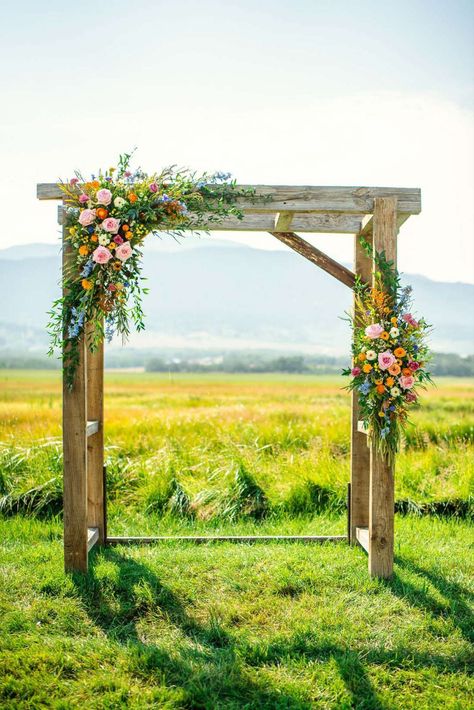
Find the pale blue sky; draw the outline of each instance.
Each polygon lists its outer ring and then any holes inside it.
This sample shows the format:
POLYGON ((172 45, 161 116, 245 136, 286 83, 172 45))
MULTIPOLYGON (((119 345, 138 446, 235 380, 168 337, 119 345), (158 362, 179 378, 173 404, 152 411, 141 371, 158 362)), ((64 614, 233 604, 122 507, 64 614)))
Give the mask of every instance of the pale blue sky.
MULTIPOLYGON (((138 144, 140 164, 151 171, 173 162, 197 168, 230 170, 243 182, 421 186, 423 193, 423 215, 409 221, 400 238, 400 267, 444 279, 474 281, 472 194, 473 187, 473 43, 474 3, 462 0, 394 2, 303 1, 179 2, 125 1, 67 3, 47 1, 0 3, 1 110, 2 211, 7 213, 0 235, 0 246, 56 239, 53 206, 35 203, 34 183, 70 176, 75 166, 89 172, 111 164, 119 152, 138 144)), ((319 237, 314 240, 340 259, 351 259, 350 237, 319 237)), ((246 240, 260 246, 277 247, 269 237, 252 235, 246 240)))

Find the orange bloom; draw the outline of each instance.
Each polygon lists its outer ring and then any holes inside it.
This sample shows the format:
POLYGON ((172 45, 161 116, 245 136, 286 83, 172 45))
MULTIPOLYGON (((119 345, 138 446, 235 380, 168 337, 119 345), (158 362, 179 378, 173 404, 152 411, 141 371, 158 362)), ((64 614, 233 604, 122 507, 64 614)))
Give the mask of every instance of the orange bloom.
POLYGON ((98 238, 96 234, 92 234, 90 237, 90 240, 93 242, 97 242, 98 240, 98 238))
POLYGON ((372 365, 371 365, 368 363, 366 363, 362 368, 364 373, 369 373, 372 369, 372 365))
POLYGON ((402 373, 402 375, 407 376, 412 375, 412 371, 408 368, 403 368, 402 373))
POLYGON ((96 180, 95 180, 91 182, 92 187, 95 189, 99 189, 100 185, 100 183, 96 180))
POLYGON ((393 377, 388 377, 386 380, 386 384, 388 387, 392 387, 394 385, 395 381, 393 377))
POLYGON ((123 226, 122 224, 122 230, 125 232, 130 230, 128 229, 130 229, 128 224, 124 224, 123 226))
POLYGON ((388 369, 388 371, 392 376, 396 376, 400 373, 401 369, 399 365, 397 363, 393 363, 388 369))
POLYGON ((79 254, 82 256, 86 256, 89 252, 89 248, 85 245, 84 244, 79 247, 79 254))
POLYGON ((392 317, 391 320, 392 325, 396 326, 398 322, 398 321, 396 317, 392 317))
POLYGON ((380 417, 384 417, 385 416, 385 412, 381 410, 381 411, 378 412, 378 416, 380 417))
POLYGON ((108 215, 108 210, 102 207, 100 208, 98 208, 96 213, 98 218, 102 220, 104 220, 108 215))
POLYGON ((358 360, 362 362, 363 361, 366 359, 366 354, 362 352, 358 356, 358 360))
POLYGON ((131 240, 133 237, 133 233, 129 231, 125 233, 124 232, 124 237, 129 240, 131 240))
POLYGON ((377 393, 382 394, 385 392, 385 388, 384 385, 377 385, 377 393))
POLYGON ((122 265, 123 264, 119 261, 114 261, 113 266, 113 268, 117 271, 119 271, 121 269, 122 265))
POLYGON ((399 366, 402 366, 402 361, 401 359, 397 359, 397 361, 396 361, 399 366))
POLYGON ((383 331, 380 336, 380 338, 385 339, 383 340, 388 340, 389 338, 390 337, 388 332, 384 331, 383 331))
POLYGON ((394 352, 395 357, 400 358, 404 357, 406 354, 405 348, 399 347, 395 349, 394 352))
POLYGON ((138 198, 136 194, 134 193, 130 193, 128 196, 128 198, 131 203, 135 203, 136 202, 138 198))
POLYGON ((82 287, 86 290, 90 290, 92 287, 92 282, 86 279, 83 279, 81 282, 82 287))

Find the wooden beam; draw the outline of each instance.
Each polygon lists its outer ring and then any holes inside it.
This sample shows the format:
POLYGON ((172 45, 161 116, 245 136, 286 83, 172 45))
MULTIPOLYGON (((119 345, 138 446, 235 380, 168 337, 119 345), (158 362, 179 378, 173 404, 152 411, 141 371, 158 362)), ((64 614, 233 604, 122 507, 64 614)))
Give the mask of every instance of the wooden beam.
MULTIPOLYGON (((73 386, 69 388, 63 377, 63 490, 64 558, 66 571, 78 571, 87 572, 88 560, 87 503, 87 394, 86 371, 86 351, 84 338, 79 345, 79 361, 73 386)), ((63 271, 67 271, 74 262, 74 255, 65 237, 63 229, 63 271)))
POLYGON ((369 549, 369 532, 367 527, 356 527, 356 539, 360 546, 368 553, 369 549))
MULTIPOLYGON (((373 232, 373 215, 367 215, 362 218, 360 231, 359 232, 359 236, 365 237, 372 236, 373 232)), ((403 213, 397 213, 397 233, 400 228, 409 218, 411 214, 403 213)))
MULTIPOLYGON (((356 543, 356 528, 362 526, 368 527, 369 522, 369 489, 370 467, 370 450, 368 446, 367 432, 361 430, 359 399, 358 391, 352 391, 351 397, 351 505, 351 545, 356 543)), ((372 276, 372 260, 360 243, 359 234, 354 239, 354 269, 364 282, 370 283, 372 276)), ((369 233, 365 238, 371 243, 373 234, 369 233)), ((356 300, 354 299, 353 306, 356 312, 356 300)))
POLYGON ((146 544, 153 544, 167 542, 183 542, 197 544, 201 544, 221 542, 240 543, 245 543, 249 544, 271 542, 312 543, 338 542, 347 541, 346 535, 338 536, 295 536, 273 535, 263 535, 261 536, 169 536, 127 537, 117 536, 107 537, 107 544, 113 545, 146 544))
POLYGON ((353 288, 355 281, 355 277, 354 273, 303 239, 293 232, 287 232, 281 233, 272 231, 271 234, 279 240, 310 261, 318 266, 350 288, 353 288))
POLYGON ((357 421, 357 432, 367 435, 368 434, 368 430, 366 425, 364 421, 357 421))
MULTIPOLYGON (((94 352, 88 352, 87 359, 87 413, 96 434, 87 440, 88 470, 87 500, 88 508, 88 525, 92 528, 98 528, 98 544, 104 544, 105 538, 105 524, 103 471, 104 465, 104 437, 103 422, 104 416, 103 401, 104 345, 102 341, 94 352)), ((91 334, 90 326, 87 326, 87 335, 91 334)))
POLYGON ((283 211, 277 213, 275 217, 274 228, 274 232, 289 232, 294 216, 294 212, 288 211, 283 211))
MULTIPOLYGON (((264 203, 254 201, 250 198, 243 198, 239 200, 240 208, 246 212, 280 212, 285 211, 308 212, 332 212, 365 214, 372 213, 374 209, 374 199, 378 197, 388 197, 392 196, 398 198, 398 211, 410 214, 418 214, 421 210, 421 192, 419 188, 333 186, 296 186, 274 185, 238 185, 237 189, 254 189, 257 196, 262 196, 268 198, 264 203)), ((37 197, 41 200, 57 200, 63 198, 63 194, 56 183, 42 183, 37 185, 37 197)))
MULTIPOLYGON (((369 502, 369 575, 384 578, 391 578, 393 571, 394 539, 394 465, 377 450, 376 443, 372 441, 371 448, 369 502)), ((393 197, 375 199, 375 206, 373 226, 373 245, 374 253, 384 251, 387 259, 396 263, 397 209, 397 200, 393 197)))

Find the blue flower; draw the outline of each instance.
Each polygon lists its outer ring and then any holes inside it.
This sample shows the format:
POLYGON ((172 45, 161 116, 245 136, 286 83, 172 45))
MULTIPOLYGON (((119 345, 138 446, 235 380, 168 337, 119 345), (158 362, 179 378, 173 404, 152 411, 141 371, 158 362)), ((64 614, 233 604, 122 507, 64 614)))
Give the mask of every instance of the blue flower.
POLYGON ((367 395, 369 393, 371 386, 368 380, 365 380, 358 388, 358 389, 363 395, 367 395))
POLYGON ((388 426, 387 426, 383 428, 380 433, 382 438, 386 438, 390 431, 390 427, 388 426))
POLYGON ((171 201, 171 198, 165 193, 163 193, 159 199, 161 202, 166 202, 171 201))
POLYGON ((89 259, 84 266, 81 272, 81 277, 83 278, 87 278, 91 274, 93 270, 95 265, 92 259, 89 259))

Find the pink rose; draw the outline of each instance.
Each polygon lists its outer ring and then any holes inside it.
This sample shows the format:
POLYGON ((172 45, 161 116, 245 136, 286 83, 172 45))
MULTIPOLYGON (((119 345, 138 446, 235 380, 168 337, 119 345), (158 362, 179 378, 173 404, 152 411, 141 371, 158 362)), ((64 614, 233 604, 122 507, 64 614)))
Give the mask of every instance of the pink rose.
POLYGON ((154 182, 149 185, 149 189, 152 193, 156 193, 158 190, 158 185, 154 182))
POLYGON ((412 403, 416 401, 417 400, 417 396, 415 392, 408 391, 405 395, 405 399, 408 403, 412 403))
POLYGON ((81 193, 79 197, 79 202, 82 204, 84 204, 89 201, 89 196, 84 193, 81 193))
POLYGON ((120 235, 118 235, 114 237, 113 240, 116 244, 121 244, 125 241, 124 240, 120 235))
POLYGON ((124 262, 132 255, 132 249, 128 241, 116 247, 115 256, 124 262))
POLYGON ((361 369, 358 367, 353 367, 351 371, 351 375, 355 377, 359 375, 361 373, 361 369))
POLYGON ((95 220, 96 216, 96 209, 85 209, 81 211, 78 219, 79 223, 83 226, 88 226, 95 220))
POLYGON ((391 351, 388 350, 378 355, 378 363, 381 370, 386 370, 397 361, 395 357, 391 351))
POLYGON ((113 234, 117 233, 121 222, 117 219, 112 217, 107 217, 101 224, 102 229, 113 234))
POLYGON ((98 246, 93 253, 92 256, 93 261, 99 264, 105 264, 112 258, 112 254, 106 247, 102 246, 98 246))
POLYGON ((412 375, 402 375, 399 379, 400 386, 404 389, 411 389, 416 381, 412 375))
POLYGON ((112 194, 110 190, 104 188, 98 191, 96 197, 98 203, 101 204, 105 205, 109 205, 112 199, 112 194))
POLYGON ((408 367, 414 372, 418 370, 420 368, 420 364, 419 363, 415 361, 412 361, 408 363, 408 367))
POLYGON ((367 327, 366 326, 365 333, 368 338, 373 339, 379 338, 384 329, 382 325, 381 325, 377 323, 376 324, 372 324, 367 327))

